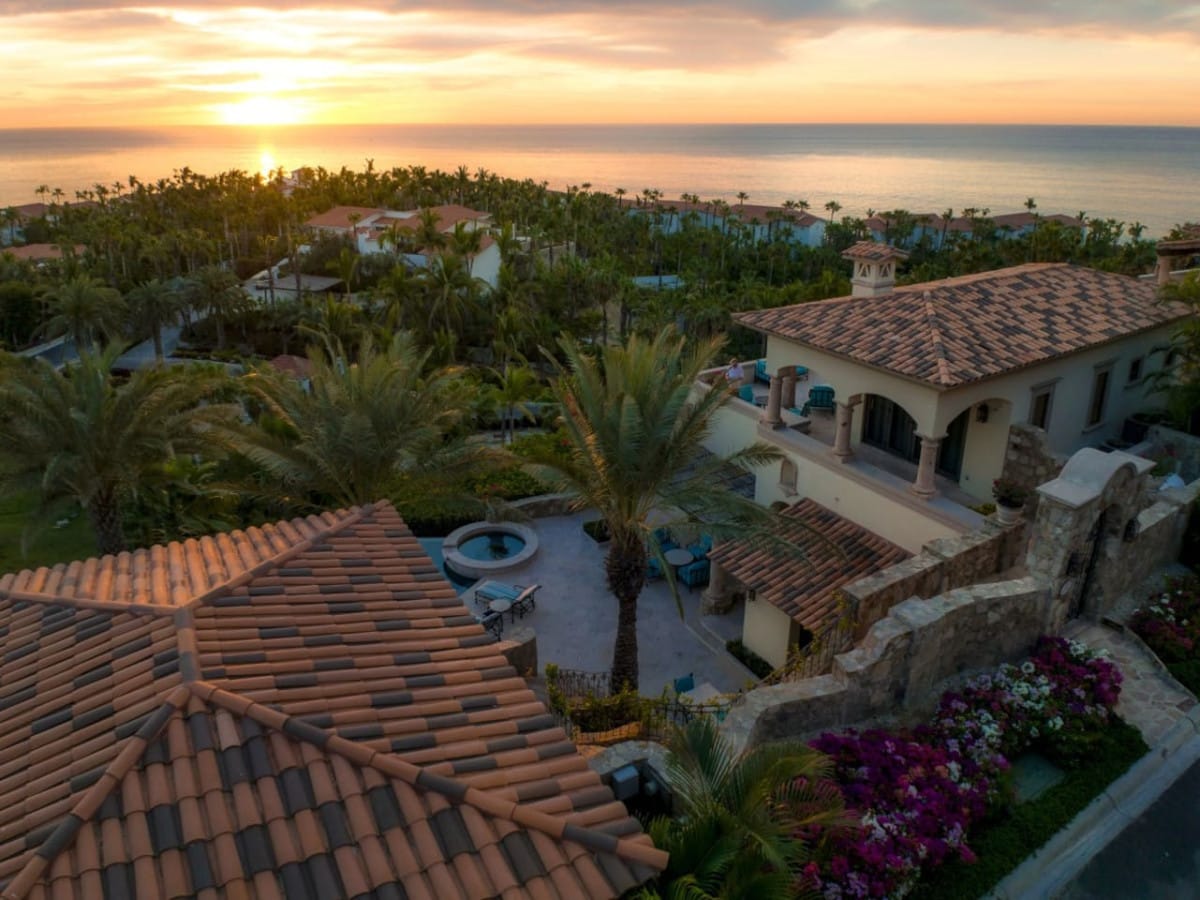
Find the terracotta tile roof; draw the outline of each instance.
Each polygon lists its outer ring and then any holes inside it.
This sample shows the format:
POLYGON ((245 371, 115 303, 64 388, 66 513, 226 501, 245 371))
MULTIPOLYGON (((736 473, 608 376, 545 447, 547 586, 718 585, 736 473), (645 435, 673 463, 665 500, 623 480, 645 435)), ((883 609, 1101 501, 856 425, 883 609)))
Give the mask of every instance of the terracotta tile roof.
POLYGON ((842 258, 872 261, 902 260, 907 258, 909 254, 903 250, 887 244, 868 240, 864 240, 855 243, 842 253, 842 258))
POLYGON ((803 557, 788 555, 761 543, 738 541, 718 545, 710 554, 711 558, 742 583, 757 590, 757 600, 769 602, 790 616, 813 635, 818 634, 835 623, 840 612, 835 592, 844 585, 908 558, 910 553, 806 497, 782 513, 778 533, 783 539, 803 549, 803 557))
POLYGON ((902 287, 875 297, 848 297, 735 314, 739 324, 942 388, 955 387, 993 377, 1165 325, 1188 315, 1186 307, 1158 304, 1156 285, 1133 278, 1068 264, 1032 264, 902 287))
MULTIPOLYGON (((41 260, 56 260, 61 259, 63 255, 61 246, 47 243, 37 243, 19 246, 0 247, 0 254, 11 254, 15 259, 36 261, 41 260)), ((76 255, 82 254, 86 248, 82 245, 74 245, 74 251, 76 255)))
POLYGON ((357 216, 356 222, 378 215, 384 210, 376 208, 349 206, 336 206, 326 212, 313 216, 304 223, 308 227, 320 227, 341 229, 349 231, 352 224, 350 220, 351 215, 357 216))
POLYGON ((666 859, 603 784, 445 581, 392 507, 377 505, 0 578, 0 703, 6 726, 0 740, 0 898, 21 897, 428 897, 616 897, 660 871, 666 859))

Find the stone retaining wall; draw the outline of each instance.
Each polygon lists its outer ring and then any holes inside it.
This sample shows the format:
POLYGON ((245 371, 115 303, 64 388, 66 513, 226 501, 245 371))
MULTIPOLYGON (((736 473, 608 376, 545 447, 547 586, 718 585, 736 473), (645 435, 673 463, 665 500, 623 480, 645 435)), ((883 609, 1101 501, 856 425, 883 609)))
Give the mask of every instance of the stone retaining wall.
POLYGON ((914 719, 928 714, 942 691, 963 677, 1027 655, 1047 628, 1052 605, 1049 589, 1029 577, 958 589, 927 600, 913 598, 896 605, 885 618, 875 623, 859 646, 836 657, 830 674, 749 691, 727 717, 722 730, 739 749, 764 741, 809 738, 823 731, 840 728, 884 714, 914 719))
POLYGON ((856 639, 860 639, 897 604, 912 597, 927 598, 976 583, 1009 570, 1023 559, 1026 535, 1025 523, 1007 529, 990 522, 983 529, 957 537, 936 539, 927 543, 920 554, 845 586, 841 591, 855 613, 856 639))
POLYGON ((1050 449, 1047 443, 1045 431, 1027 423, 1019 423, 1010 427, 1004 463, 1001 477, 1013 481, 1028 491, 1030 496, 1026 506, 1026 513, 1031 516, 1036 512, 1037 499, 1035 488, 1057 477, 1067 460, 1050 449))
POLYGON ((532 518, 537 518, 568 515, 572 513, 571 504, 574 499, 573 495, 561 493, 534 496, 514 501, 509 505, 519 510, 532 518))

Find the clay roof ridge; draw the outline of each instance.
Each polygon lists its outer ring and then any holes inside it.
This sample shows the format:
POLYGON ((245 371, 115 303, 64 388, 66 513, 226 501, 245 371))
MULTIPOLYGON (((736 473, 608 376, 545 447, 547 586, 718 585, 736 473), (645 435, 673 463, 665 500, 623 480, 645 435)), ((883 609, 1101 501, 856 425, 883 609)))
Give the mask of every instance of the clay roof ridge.
POLYGON ((67 815, 41 844, 26 864, 0 892, 0 900, 21 900, 42 877, 55 858, 72 844, 83 825, 91 820, 105 800, 142 756, 148 747, 159 735, 172 717, 184 707, 191 693, 188 685, 180 685, 170 692, 165 700, 125 742, 120 751, 93 785, 86 790, 67 815))
POLYGON ((313 546, 340 532, 351 525, 356 524, 374 512, 377 504, 372 503, 350 508, 347 515, 321 527, 315 533, 292 544, 283 550, 200 594, 178 608, 189 608, 201 605, 225 595, 230 591, 258 578, 293 558, 307 551, 313 546))
POLYGON ((149 615, 165 615, 173 612, 174 608, 151 604, 135 603, 123 603, 116 601, 101 600, 85 597, 71 597, 34 591, 14 590, 0 588, 0 600, 22 601, 35 603, 61 605, 76 608, 108 612, 120 612, 149 615))
POLYGON ((922 298, 926 320, 930 331, 930 342, 935 354, 937 369, 937 381, 945 386, 954 383, 944 341, 938 319, 938 312, 930 292, 926 290, 922 298))
POLYGON ((608 833, 572 824, 562 818, 483 791, 455 778, 437 774, 388 752, 379 751, 336 734, 233 692, 204 681, 195 681, 188 686, 202 701, 252 719, 262 726, 282 733, 293 739, 311 743, 325 751, 335 753, 360 766, 373 768, 385 776, 396 778, 422 791, 440 794, 450 802, 470 805, 482 813, 539 831, 553 839, 574 842, 594 852, 614 854, 620 858, 650 866, 660 871, 666 867, 668 854, 644 839, 620 839, 608 833))

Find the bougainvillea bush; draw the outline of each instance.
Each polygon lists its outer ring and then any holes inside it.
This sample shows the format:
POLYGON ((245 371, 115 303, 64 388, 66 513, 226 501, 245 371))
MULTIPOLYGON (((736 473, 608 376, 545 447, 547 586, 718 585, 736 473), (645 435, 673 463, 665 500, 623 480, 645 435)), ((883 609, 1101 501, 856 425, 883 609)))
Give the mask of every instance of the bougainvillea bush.
POLYGON ((1200 579, 1190 577, 1169 582, 1165 591, 1135 612, 1130 622, 1132 628, 1167 666, 1174 675, 1194 693, 1200 690, 1200 579))
POLYGON ((847 806, 861 811, 861 827, 829 836, 825 863, 809 865, 804 874, 805 884, 829 898, 906 896, 923 872, 955 857, 969 863, 975 858, 967 841, 971 827, 1012 802, 1009 759, 1035 745, 1068 766, 1102 733, 1120 693, 1121 673, 1112 663, 1076 642, 1043 637, 1029 660, 971 680, 961 691, 945 693, 931 722, 906 735, 877 730, 823 735, 811 744, 831 757, 847 806))

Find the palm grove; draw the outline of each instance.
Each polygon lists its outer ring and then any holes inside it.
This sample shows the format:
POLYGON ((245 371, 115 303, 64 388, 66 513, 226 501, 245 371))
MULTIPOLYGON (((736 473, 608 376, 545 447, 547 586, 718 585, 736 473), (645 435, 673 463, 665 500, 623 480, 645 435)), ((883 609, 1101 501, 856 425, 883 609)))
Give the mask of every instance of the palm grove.
MULTIPOLYGON (((55 335, 69 339, 80 359, 61 370, 7 356, 0 369, 0 471, 7 493, 27 503, 32 528, 80 510, 103 553, 318 509, 390 497, 414 527, 438 534, 458 519, 494 512, 495 502, 563 486, 606 519, 613 537, 604 571, 619 608, 613 676, 637 686, 636 604, 653 544, 646 541, 655 510, 717 534, 764 525, 762 510, 712 488, 714 460, 702 461, 698 450, 725 393, 689 399, 695 376, 715 360, 733 311, 846 294, 849 279, 840 251, 867 232, 858 218, 831 222, 822 248, 795 246, 778 226, 763 236, 740 224, 720 200, 678 215, 657 191, 647 190, 631 201, 581 186, 554 193, 543 183, 502 179, 485 171, 444 173, 415 167, 379 172, 369 163, 363 172, 306 170, 297 189, 285 192, 281 172, 265 178, 235 171, 208 178, 185 169, 159 182, 97 185, 67 205, 56 190, 45 219, 24 223, 25 237, 61 246, 62 260, 37 266, 0 254, 0 341, 15 351, 55 335), (497 289, 488 291, 471 273, 479 234, 439 234, 427 212, 415 231, 384 236, 385 252, 361 256, 349 241, 304 236, 301 222, 334 204, 420 209, 451 201, 491 212, 503 260, 497 289), (124 346, 149 340, 161 362, 165 330, 182 328, 187 353, 210 361, 187 366, 152 365, 127 373, 115 366, 124 346), (273 274, 265 302, 250 303, 239 279, 284 260, 280 279, 297 278, 295 297, 275 296, 273 274), (311 370, 304 382, 264 365, 267 358, 287 352, 307 352, 311 370), (340 295, 303 296, 298 289, 304 274, 335 274, 346 288, 340 295), (680 273, 684 287, 674 291, 638 290, 630 275, 680 273), (414 248, 433 252, 431 266, 412 271, 401 258, 414 248), (503 449, 475 440, 480 428, 500 424, 503 449), (516 423, 536 418, 547 430, 512 441, 516 423)), ((923 279, 1034 259, 1068 259, 1133 273, 1151 264, 1153 244, 1122 240, 1120 223, 1092 222, 1086 236, 1048 221, 1029 238, 1001 239, 977 210, 972 235, 935 249, 895 210, 892 239, 911 248, 909 279, 923 279)), ((753 446, 733 462, 747 468, 770 460, 770 450, 753 446)), ((777 225, 808 203, 787 203, 777 225)))

